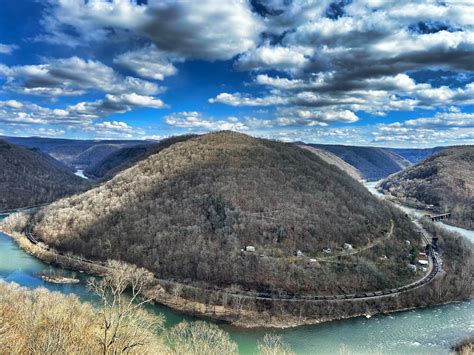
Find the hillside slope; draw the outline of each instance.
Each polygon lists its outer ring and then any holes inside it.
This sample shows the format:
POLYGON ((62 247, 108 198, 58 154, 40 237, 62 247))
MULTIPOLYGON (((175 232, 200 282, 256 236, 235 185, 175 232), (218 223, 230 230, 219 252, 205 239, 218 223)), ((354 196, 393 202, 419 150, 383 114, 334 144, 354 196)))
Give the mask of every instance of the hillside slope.
POLYGON ((151 155, 157 153, 173 144, 192 138, 194 135, 182 135, 184 136, 171 137, 163 140, 157 143, 140 144, 122 148, 109 154, 85 171, 86 175, 92 178, 110 178, 119 172, 129 167, 135 163, 146 158, 151 155))
POLYGON ((37 137, 12 137, 0 136, 0 138, 12 144, 23 146, 29 148, 34 148, 53 157, 55 159, 71 167, 78 165, 83 169, 89 167, 105 157, 104 153, 109 153, 120 148, 137 144, 147 144, 143 141, 111 140, 81 140, 37 137), (85 152, 91 149, 90 153, 94 153, 95 148, 99 154, 89 154, 85 152), (85 154, 84 159, 80 158, 83 153, 85 154), (107 146, 105 150, 100 146, 107 146))
POLYGON ((364 179, 371 181, 382 179, 411 165, 411 163, 397 154, 382 148, 374 147, 365 147, 353 146, 337 145, 307 144, 310 146, 328 151, 337 156, 352 166, 359 171, 364 179))
POLYGON ((419 148, 421 149, 413 148, 383 148, 385 149, 399 155, 409 161, 410 163, 415 164, 421 162, 444 148, 445 147, 435 147, 433 148, 419 148))
POLYGON ((447 148, 435 154, 423 162, 395 175, 389 177, 380 184, 379 188, 406 203, 424 208, 428 205, 436 212, 452 211, 453 215, 453 223, 469 228, 474 229, 474 146, 462 146, 447 148))
POLYGON ((404 240, 417 241, 409 222, 385 203, 372 196, 362 185, 334 166, 328 164, 315 155, 294 145, 254 138, 236 133, 220 132, 196 137, 170 146, 126 169, 105 183, 82 194, 59 201, 37 213, 34 231, 37 238, 62 251, 68 251, 96 259, 118 259, 137 264, 154 272, 158 277, 213 287, 240 287, 244 289, 282 291, 297 293, 312 292, 328 293, 332 292, 371 289, 400 284, 413 277, 406 266, 410 257, 404 240), (335 254, 342 253, 343 243, 350 243, 357 249, 379 240, 378 249, 368 249, 352 262, 311 264, 307 258, 294 258, 293 254, 299 249, 308 256, 323 257, 322 248, 332 248, 335 254), (256 248, 255 252, 241 252, 242 248, 250 245, 256 248), (380 253, 387 254, 387 262, 379 263, 380 253), (389 233, 393 221, 395 226, 393 233, 389 233))
POLYGON ((326 150, 317 148, 302 144, 298 146, 309 151, 317 155, 322 159, 328 163, 337 167, 347 173, 348 175, 357 180, 361 180, 362 176, 360 172, 356 168, 349 164, 334 154, 326 150))
POLYGON ((85 186, 83 179, 76 177, 70 169, 51 157, 36 150, 28 149, 10 144, 0 139, 0 210, 4 210, 13 209, 41 204, 49 202, 69 194, 75 193, 85 186))
POLYGON ((81 168, 85 168, 90 167, 96 164, 102 160, 109 155, 124 147, 124 144, 96 144, 98 145, 93 145, 84 151, 79 154, 71 161, 71 165, 81 168))

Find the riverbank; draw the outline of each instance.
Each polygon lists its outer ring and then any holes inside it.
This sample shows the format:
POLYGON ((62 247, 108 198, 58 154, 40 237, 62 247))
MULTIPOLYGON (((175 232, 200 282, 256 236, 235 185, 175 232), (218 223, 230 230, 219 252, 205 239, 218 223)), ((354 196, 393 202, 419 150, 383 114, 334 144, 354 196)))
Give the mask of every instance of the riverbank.
MULTIPOLYGON (((376 182, 368 183, 363 183, 368 189, 371 193, 375 195, 392 203, 400 208, 405 209, 416 211, 418 216, 429 216, 442 214, 447 212, 447 211, 425 204, 417 200, 405 198, 393 195, 389 192, 378 188, 379 181, 376 182)), ((453 217, 442 220, 442 223, 452 227, 463 229, 469 232, 474 232, 473 228, 469 229, 470 225, 472 228, 472 222, 468 224, 461 221, 453 217)))
MULTIPOLYGON (((386 314, 414 309, 427 306, 427 304, 407 304, 407 298, 416 298, 417 289, 407 291, 404 293, 363 298, 356 300, 348 300, 338 299, 313 301, 293 299, 277 300, 270 300, 242 295, 233 295, 218 291, 203 290, 192 286, 169 281, 156 279, 156 284, 146 291, 146 296, 161 304, 177 311, 192 315, 226 322, 244 328, 277 328, 282 329, 304 325, 317 324, 367 315, 386 314), (406 297, 415 291, 414 295, 406 297)), ((15 240, 19 246, 30 254, 49 264, 59 265, 64 268, 78 271, 82 271, 92 275, 103 276, 109 271, 106 265, 85 260, 70 254, 66 255, 57 252, 41 243, 34 244, 22 233, 5 233, 15 240)), ((436 304, 445 304, 451 302, 439 302, 436 304)))
MULTIPOLYGON (((387 354, 429 353, 435 355, 444 355, 450 353, 451 347, 472 334, 472 316, 474 312, 474 300, 458 303, 441 306, 419 308, 404 312, 395 312, 385 315, 381 314, 370 317, 355 317, 350 319, 283 329, 273 329, 272 333, 279 335, 299 354, 319 353, 324 354, 340 353, 342 346, 347 353, 362 354, 377 352, 387 354)), ((12 238, 0 232, 0 277, 9 282, 14 282, 29 288, 45 287, 52 291, 57 291, 68 294, 73 293, 79 296, 84 302, 95 302, 94 297, 87 289, 86 284, 88 277, 86 273, 76 274, 83 282, 74 285, 46 283, 37 276, 41 272, 50 272, 56 270, 22 250, 12 238)), ((220 328, 228 332, 233 340, 237 342, 241 354, 255 354, 257 350, 256 345, 268 331, 268 328, 247 328, 237 327, 225 322, 217 322, 220 328)), ((191 322, 202 320, 206 317, 193 317, 156 303, 148 306, 156 315, 165 316, 167 329, 184 320, 191 322)))

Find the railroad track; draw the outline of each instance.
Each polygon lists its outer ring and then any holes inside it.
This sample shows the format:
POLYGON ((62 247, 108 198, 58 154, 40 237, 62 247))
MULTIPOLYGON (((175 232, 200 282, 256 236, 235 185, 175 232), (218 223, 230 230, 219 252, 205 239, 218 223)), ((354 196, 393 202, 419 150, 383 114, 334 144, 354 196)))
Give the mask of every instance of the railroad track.
MULTIPOLYGON (((423 286, 431 282, 440 271, 440 264, 438 255, 434 251, 429 254, 430 271, 422 278, 412 283, 401 287, 371 292, 360 292, 347 294, 329 295, 313 295, 301 296, 289 294, 256 293, 240 292, 225 292, 218 289, 217 292, 233 297, 238 297, 244 299, 295 302, 301 301, 314 302, 326 301, 375 299, 394 296, 423 286)), ((53 250, 48 246, 41 243, 36 239, 32 233, 32 226, 28 225, 25 231, 25 235, 31 243, 51 252, 56 253, 61 256, 72 260, 106 268, 109 268, 107 264, 103 262, 94 261, 76 256, 69 255, 53 250)), ((183 285, 177 282, 161 279, 155 276, 157 280, 160 284, 177 285, 183 285)), ((421 229, 423 241, 429 240, 429 236, 421 225, 417 224, 421 229)), ((187 289, 193 289, 203 291, 212 291, 214 290, 204 289, 199 287, 184 285, 187 289)))

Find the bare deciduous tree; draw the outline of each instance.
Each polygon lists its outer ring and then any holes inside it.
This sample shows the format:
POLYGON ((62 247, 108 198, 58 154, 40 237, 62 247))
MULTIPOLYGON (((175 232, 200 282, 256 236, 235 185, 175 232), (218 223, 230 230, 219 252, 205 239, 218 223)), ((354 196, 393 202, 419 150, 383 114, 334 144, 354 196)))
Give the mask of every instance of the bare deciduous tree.
POLYGON ((128 352, 137 347, 142 347, 153 341, 149 334, 161 327, 164 321, 162 317, 151 315, 143 309, 143 305, 150 302, 149 298, 144 297, 143 293, 153 280, 153 275, 144 269, 134 266, 111 260, 108 264, 110 272, 100 280, 92 280, 89 284, 90 289, 100 297, 101 305, 100 315, 102 320, 101 325, 102 332, 99 337, 99 341, 103 354, 128 352))
POLYGON ((273 334, 265 334, 264 338, 260 341, 257 346, 260 355, 293 355, 294 353, 286 343, 282 340, 281 336, 273 334))
POLYGON ((210 355, 220 355, 224 354, 228 355, 237 354, 237 345, 231 341, 228 334, 214 324, 199 321, 193 323, 183 322, 173 327, 167 334, 167 339, 171 346, 173 354, 185 355, 199 355, 203 354, 210 355))

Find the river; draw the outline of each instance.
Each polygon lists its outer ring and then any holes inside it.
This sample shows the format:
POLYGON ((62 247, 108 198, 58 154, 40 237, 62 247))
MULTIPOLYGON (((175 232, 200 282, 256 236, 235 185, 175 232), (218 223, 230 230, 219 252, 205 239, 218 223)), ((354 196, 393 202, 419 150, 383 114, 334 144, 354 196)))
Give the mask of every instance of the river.
POLYGON ((80 169, 79 169, 74 173, 77 177, 78 176, 84 179, 88 179, 88 177, 84 175, 84 170, 80 169))
MULTIPOLYGON (((455 232, 461 235, 469 240, 474 243, 474 231, 467 230, 459 227, 452 226, 442 222, 435 222, 440 226, 445 229, 451 232, 455 232)), ((392 201, 396 206, 406 213, 415 217, 421 217, 429 212, 412 208, 396 203, 392 201)), ((376 181, 374 182, 363 182, 364 186, 374 195, 381 199, 386 197, 376 189, 376 185, 380 182, 376 181)))
MULTIPOLYGON (((474 301, 457 304, 435 307, 372 317, 368 319, 362 317, 346 320, 275 331, 299 354, 332 354, 339 353, 342 346, 352 354, 362 354, 380 352, 384 354, 448 354, 452 344, 469 335, 474 334, 474 301)), ((49 266, 20 249, 12 239, 0 232, 0 278, 31 288, 41 286, 57 291, 76 294, 85 301, 94 301, 93 297, 86 288, 87 275, 78 273, 82 283, 76 284, 52 284, 44 282, 38 275, 39 272, 50 269, 49 266)), ((256 350, 256 343, 269 330, 259 329, 243 329, 219 323, 237 343, 242 354, 253 354, 256 350)), ((153 305, 149 308, 154 312, 165 314, 167 326, 171 326, 183 320, 194 321, 196 318, 180 314, 160 305, 153 305)))

